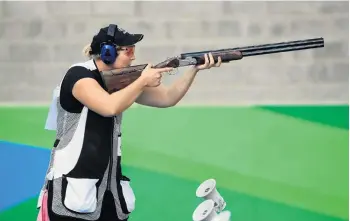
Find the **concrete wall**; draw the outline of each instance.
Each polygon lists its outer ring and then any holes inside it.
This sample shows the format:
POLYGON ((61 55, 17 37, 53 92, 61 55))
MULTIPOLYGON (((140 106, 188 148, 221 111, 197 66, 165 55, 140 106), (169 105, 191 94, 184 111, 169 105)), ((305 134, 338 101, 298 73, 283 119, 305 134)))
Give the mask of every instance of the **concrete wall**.
MULTIPOLYGON (((51 91, 61 78, 70 64, 83 60, 81 50, 101 27, 110 23, 116 23, 128 31, 145 33, 145 37, 137 49, 137 63, 151 62, 155 63, 181 52, 188 52, 194 50, 203 50, 320 37, 325 37, 325 48, 322 49, 253 57, 225 65, 221 68, 200 73, 188 95, 183 99, 182 104, 294 103, 348 103, 349 53, 348 2, 181 2, 67 2, 8 2, 0 1, 0 102, 48 102, 51 97, 51 91)), ((172 76, 165 79, 167 84, 178 76, 172 76)), ((181 68, 180 73, 185 69, 181 68)))

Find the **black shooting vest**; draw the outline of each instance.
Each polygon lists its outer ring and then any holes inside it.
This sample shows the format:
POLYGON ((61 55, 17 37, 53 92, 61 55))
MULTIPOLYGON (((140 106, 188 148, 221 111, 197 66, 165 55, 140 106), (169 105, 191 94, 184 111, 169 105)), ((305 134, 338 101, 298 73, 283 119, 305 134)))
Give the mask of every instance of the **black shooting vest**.
MULTIPOLYGON (((52 190, 53 194, 52 207, 52 211, 57 215, 80 218, 88 220, 96 220, 100 217, 103 197, 107 190, 111 191, 114 197, 117 214, 120 220, 126 219, 135 206, 135 197, 128 179, 122 175, 121 168, 121 125, 122 115, 111 117, 104 117, 90 110, 85 105, 80 113, 71 113, 64 110, 61 106, 59 100, 59 94, 60 86, 58 86, 54 94, 54 99, 51 107, 56 108, 57 116, 56 127, 57 132, 55 145, 52 150, 50 163, 45 180, 45 183, 40 195, 38 203, 40 207, 42 193, 48 186, 48 182, 52 182, 52 190)), ((93 60, 90 60, 84 63, 79 63, 72 66, 82 66, 100 76, 93 60)), ((54 117, 49 114, 48 121, 54 117)), ((101 80, 99 85, 104 86, 101 80)), ((56 112, 51 109, 50 112, 56 112)))

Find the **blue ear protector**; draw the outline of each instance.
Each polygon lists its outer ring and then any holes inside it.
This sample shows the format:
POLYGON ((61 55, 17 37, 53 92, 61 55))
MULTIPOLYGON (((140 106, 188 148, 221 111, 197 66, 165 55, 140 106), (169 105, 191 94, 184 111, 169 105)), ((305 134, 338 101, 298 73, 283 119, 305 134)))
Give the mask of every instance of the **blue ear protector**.
POLYGON ((101 60, 106 64, 110 64, 114 63, 117 57, 116 44, 112 42, 114 42, 114 38, 116 26, 111 24, 109 27, 107 32, 108 38, 107 42, 102 43, 101 46, 101 52, 100 50, 101 60))

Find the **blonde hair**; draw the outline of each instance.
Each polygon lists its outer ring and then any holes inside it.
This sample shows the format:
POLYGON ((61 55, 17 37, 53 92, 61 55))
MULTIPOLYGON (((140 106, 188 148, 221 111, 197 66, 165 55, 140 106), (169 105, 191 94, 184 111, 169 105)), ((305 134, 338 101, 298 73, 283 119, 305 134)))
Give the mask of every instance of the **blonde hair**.
POLYGON ((88 58, 89 59, 99 59, 100 57, 100 55, 96 54, 98 55, 93 55, 89 53, 92 51, 91 45, 89 44, 84 47, 82 52, 84 56, 88 58))

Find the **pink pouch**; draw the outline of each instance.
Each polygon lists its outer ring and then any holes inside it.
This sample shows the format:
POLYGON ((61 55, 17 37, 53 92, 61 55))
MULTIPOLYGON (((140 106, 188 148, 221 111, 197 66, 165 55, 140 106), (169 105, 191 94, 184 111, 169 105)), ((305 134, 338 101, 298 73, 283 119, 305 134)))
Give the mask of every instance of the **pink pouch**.
POLYGON ((43 195, 42 200, 42 201, 38 216, 37 217, 37 221, 51 221, 49 220, 48 211, 48 206, 47 208, 48 201, 47 203, 48 199, 48 193, 46 189, 43 195))

